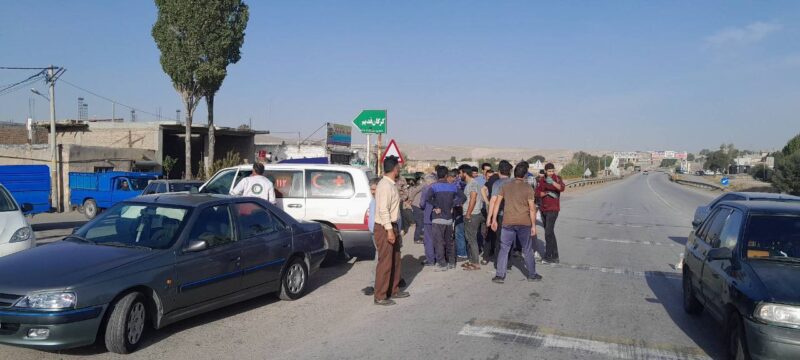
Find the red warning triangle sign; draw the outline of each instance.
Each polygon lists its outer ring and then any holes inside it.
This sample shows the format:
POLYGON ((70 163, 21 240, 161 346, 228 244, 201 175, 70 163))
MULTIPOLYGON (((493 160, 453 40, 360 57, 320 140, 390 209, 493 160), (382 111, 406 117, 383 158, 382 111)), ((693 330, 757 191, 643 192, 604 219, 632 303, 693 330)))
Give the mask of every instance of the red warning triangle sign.
POLYGON ((398 162, 402 164, 404 160, 398 146, 397 145, 394 139, 391 139, 382 157, 381 158, 381 162, 383 162, 386 157, 389 156, 394 156, 398 158, 398 162))

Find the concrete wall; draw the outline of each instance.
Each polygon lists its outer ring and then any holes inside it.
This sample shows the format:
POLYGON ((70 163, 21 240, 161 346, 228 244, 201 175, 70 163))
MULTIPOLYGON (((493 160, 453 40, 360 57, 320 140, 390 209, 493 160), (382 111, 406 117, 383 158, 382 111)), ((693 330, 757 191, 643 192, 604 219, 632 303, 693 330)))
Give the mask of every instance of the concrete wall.
POLYGON ((133 148, 153 150, 158 150, 159 146, 159 124, 144 124, 127 123, 124 128, 117 124, 90 123, 88 129, 65 130, 59 129, 57 132, 57 142, 65 145, 69 144, 99 146, 115 148, 133 148))

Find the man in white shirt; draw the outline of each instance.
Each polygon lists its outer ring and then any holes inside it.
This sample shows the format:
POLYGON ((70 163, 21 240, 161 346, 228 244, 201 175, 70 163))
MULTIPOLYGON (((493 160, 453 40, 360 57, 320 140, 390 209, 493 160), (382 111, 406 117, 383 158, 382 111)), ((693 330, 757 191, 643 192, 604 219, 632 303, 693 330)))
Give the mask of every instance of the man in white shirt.
POLYGON ((253 170, 251 176, 244 178, 231 190, 230 194, 233 195, 249 197, 257 197, 263 199, 272 204, 276 204, 275 191, 272 182, 263 175, 265 170, 264 165, 261 163, 256 162, 253 166, 253 170))

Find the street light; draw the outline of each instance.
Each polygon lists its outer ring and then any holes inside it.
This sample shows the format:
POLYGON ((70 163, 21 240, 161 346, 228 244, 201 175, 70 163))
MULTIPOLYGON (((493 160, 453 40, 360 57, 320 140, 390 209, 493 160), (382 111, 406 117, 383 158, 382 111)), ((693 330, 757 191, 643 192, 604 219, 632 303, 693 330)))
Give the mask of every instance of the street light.
POLYGON ((35 88, 31 88, 30 91, 34 94, 38 95, 42 97, 48 101, 50 101, 50 98, 40 92, 36 89, 35 88))

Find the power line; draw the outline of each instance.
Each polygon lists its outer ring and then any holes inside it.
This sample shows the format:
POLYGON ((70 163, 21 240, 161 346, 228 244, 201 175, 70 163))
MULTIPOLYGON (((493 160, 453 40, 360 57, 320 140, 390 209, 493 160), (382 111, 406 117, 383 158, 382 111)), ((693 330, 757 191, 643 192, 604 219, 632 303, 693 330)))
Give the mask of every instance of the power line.
POLYGON ((49 69, 49 67, 0 67, 0 70, 44 70, 49 69))
POLYGON ((32 75, 25 79, 15 83, 3 86, 0 90, 0 96, 9 93, 16 91, 26 86, 39 80, 44 76, 45 72, 46 71, 42 70, 37 73, 32 75))
MULTIPOLYGON (((103 96, 85 88, 81 87, 66 80, 60 78, 60 81, 79 90, 83 91, 92 95, 110 102, 123 107, 156 117, 160 117, 160 115, 150 112, 128 105, 122 103, 104 96, 103 96)), ((178 121, 180 119, 175 119, 178 121)))

